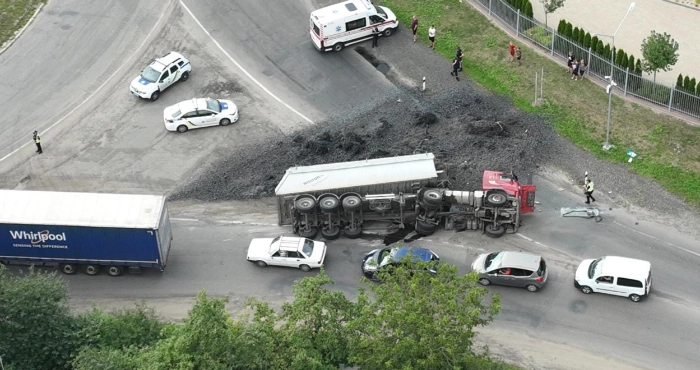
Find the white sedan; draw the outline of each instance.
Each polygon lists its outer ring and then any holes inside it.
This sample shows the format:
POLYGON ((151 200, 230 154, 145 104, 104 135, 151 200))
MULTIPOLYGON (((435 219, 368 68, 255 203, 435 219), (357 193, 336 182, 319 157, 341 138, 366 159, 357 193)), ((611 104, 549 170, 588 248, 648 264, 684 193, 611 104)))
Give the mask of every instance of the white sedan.
POLYGON ((278 236, 274 238, 257 238, 252 240, 249 246, 247 256, 247 260, 255 263, 261 267, 272 265, 298 268, 305 272, 309 271, 313 268, 318 268, 322 267, 324 262, 327 248, 325 242, 315 241, 307 238, 278 236))
POLYGON ((225 126, 237 121, 239 117, 237 107, 232 101, 226 100, 219 100, 207 98, 196 98, 190 100, 184 101, 172 106, 167 107, 164 111, 164 120, 165 128, 169 131, 175 131, 183 133, 190 129, 194 129, 218 125, 225 126))

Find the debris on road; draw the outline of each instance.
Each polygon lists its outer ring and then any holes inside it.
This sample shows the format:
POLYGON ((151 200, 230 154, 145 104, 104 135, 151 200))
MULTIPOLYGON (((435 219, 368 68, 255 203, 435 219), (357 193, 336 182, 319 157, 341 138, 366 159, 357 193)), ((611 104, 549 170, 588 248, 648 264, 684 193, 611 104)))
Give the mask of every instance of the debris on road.
POLYGON ((598 208, 592 207, 562 207, 560 212, 561 212, 562 217, 573 217, 590 218, 594 218, 596 222, 602 221, 602 217, 600 212, 598 208))

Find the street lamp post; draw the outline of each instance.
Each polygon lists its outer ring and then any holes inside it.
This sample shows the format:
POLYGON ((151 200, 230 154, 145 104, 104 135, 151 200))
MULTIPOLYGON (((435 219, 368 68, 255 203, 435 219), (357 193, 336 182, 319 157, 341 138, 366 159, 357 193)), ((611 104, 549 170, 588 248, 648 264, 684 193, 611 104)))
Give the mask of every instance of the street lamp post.
POLYGON ((608 150, 612 148, 609 139, 610 132, 611 110, 612 95, 613 87, 618 85, 613 81, 614 69, 614 57, 615 53, 614 42, 614 38, 617 33, 621 27, 627 17, 636 5, 633 1, 629 6, 628 11, 624 17, 613 35, 609 35, 596 33, 595 36, 602 36, 611 38, 611 53, 610 64, 611 68, 610 75, 604 78, 610 82, 606 88, 609 97, 608 112, 607 116, 606 133, 606 140, 603 146, 603 150, 608 150))

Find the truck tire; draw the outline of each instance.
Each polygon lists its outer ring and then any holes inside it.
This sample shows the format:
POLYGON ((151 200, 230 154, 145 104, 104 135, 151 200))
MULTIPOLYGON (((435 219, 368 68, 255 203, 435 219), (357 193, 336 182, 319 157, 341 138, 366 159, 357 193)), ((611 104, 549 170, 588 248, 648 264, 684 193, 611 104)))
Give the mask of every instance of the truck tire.
POLYGON ((60 269, 64 274, 69 275, 73 275, 77 273, 77 266, 73 264, 62 264, 61 266, 60 264, 60 269))
POLYGON ((502 225, 498 225, 492 223, 485 225, 484 231, 488 237, 495 238, 497 238, 503 236, 506 232, 506 228, 502 225))
POLYGON ((310 239, 314 239, 316 236, 318 232, 318 227, 310 227, 309 230, 305 231, 304 229, 300 229, 299 232, 300 237, 302 237, 310 239))
POLYGON ((311 270, 310 266, 309 266, 305 264, 301 265, 298 267, 304 272, 309 272, 311 270))
POLYGON ((93 276, 98 275, 100 271, 100 267, 99 265, 89 264, 84 266, 84 272, 88 275, 93 276))
POLYGON ((121 276, 123 272, 123 267, 121 266, 109 266, 107 269, 108 276, 109 275, 115 277, 121 276))
POLYGON ((442 192, 436 189, 429 189, 424 192, 422 196, 424 203, 432 205, 440 205, 442 202, 442 192))
POLYGON ((353 229, 346 228, 344 231, 344 235, 349 239, 356 239, 361 237, 362 235, 362 226, 358 226, 357 228, 353 229))
POLYGON ((319 206, 323 212, 329 212, 333 211, 338 208, 338 207, 340 203, 337 197, 330 195, 332 196, 325 196, 319 200, 319 206))
POLYGON ((316 206, 316 202, 312 197, 308 196, 298 198, 295 202, 295 206, 296 210, 300 213, 312 213, 314 210, 316 206))
POLYGON ((322 237, 328 240, 333 240, 337 239, 340 235, 341 230, 338 226, 332 225, 329 229, 325 228, 321 229, 321 233, 322 237))
POLYGON ((497 189, 495 190, 489 190, 487 193, 486 198, 486 202, 491 205, 494 206, 501 206, 507 203, 508 199, 507 198, 507 194, 506 192, 502 190, 497 189))
POLYGON ((415 231, 419 234, 423 236, 429 236, 433 234, 437 229, 437 225, 428 222, 422 221, 418 220, 420 221, 416 221, 415 231))
POLYGON ((342 204, 343 208, 346 212, 351 212, 356 211, 361 209, 362 203, 361 198, 357 196, 353 195, 351 195, 346 197, 342 200, 342 204))

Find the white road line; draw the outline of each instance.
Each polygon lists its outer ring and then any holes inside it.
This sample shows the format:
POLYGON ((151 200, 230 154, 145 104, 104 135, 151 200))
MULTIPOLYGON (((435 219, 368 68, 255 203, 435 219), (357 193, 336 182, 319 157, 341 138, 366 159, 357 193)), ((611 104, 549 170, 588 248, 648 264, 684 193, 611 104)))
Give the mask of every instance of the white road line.
POLYGON ((201 221, 199 219, 185 218, 181 218, 171 217, 170 220, 179 221, 186 221, 197 222, 201 221))
POLYGON ((542 243, 535 240, 520 233, 516 233, 518 236, 531 242, 548 249, 552 250, 554 248, 551 248, 548 246, 542 243))
POLYGON ((256 84, 264 91, 273 98, 310 124, 313 124, 314 122, 292 107, 283 101, 275 95, 257 80, 235 60, 229 54, 211 35, 189 9, 182 0, 180 0, 180 3, 183 7, 189 14, 192 18, 209 37, 216 46, 228 57, 230 61, 234 63, 246 76, 256 84))
MULTIPOLYGON (((60 123, 90 100, 126 65, 130 63, 129 62, 140 50, 145 44, 156 29, 165 15, 166 11, 164 11, 159 17, 157 21, 139 46, 126 61, 126 62, 121 65, 91 94, 79 104, 49 127, 41 132, 42 135, 50 130, 60 123)), ((0 159, 0 163, 27 146, 34 142, 30 140, 23 145, 1 158, 0 159)))
POLYGON ((613 223, 623 228, 641 235, 652 239, 666 245, 688 253, 696 256, 700 257, 700 253, 692 251, 660 239, 651 235, 642 232, 629 227, 614 221, 613 223))

